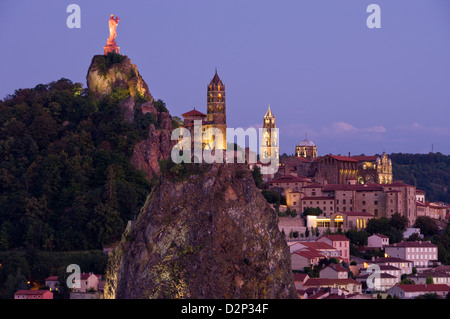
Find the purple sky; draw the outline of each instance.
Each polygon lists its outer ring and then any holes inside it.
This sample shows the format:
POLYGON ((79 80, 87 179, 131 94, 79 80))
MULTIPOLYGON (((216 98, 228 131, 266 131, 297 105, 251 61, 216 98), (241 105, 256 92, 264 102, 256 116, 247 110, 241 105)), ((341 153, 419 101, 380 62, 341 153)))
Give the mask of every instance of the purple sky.
POLYGON ((227 121, 229 127, 260 126, 269 103, 280 131, 280 152, 293 153, 296 145, 306 135, 317 144, 319 154, 372 154, 385 152, 429 153, 433 143, 435 152, 450 153, 450 0, 235 0, 81 1, 1 0, 0 8, 0 99, 20 88, 32 87, 64 77, 86 85, 86 73, 93 55, 102 53, 109 33, 107 23, 110 13, 120 16, 117 41, 122 53, 129 56, 147 83, 153 96, 165 101, 171 114, 176 117, 193 108, 206 112, 206 88, 216 68, 227 89, 227 121), (66 8, 71 2, 81 6, 81 29, 68 29, 66 8), (381 29, 368 29, 366 7, 374 2, 381 7, 381 29))

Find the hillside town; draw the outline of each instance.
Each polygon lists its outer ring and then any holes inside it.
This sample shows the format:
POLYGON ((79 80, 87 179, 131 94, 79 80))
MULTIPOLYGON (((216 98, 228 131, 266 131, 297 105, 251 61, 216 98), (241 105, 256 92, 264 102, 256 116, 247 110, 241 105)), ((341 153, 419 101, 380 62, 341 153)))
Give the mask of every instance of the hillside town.
MULTIPOLYGON (((385 152, 371 156, 333 155, 317 156, 317 146, 306 136, 295 148, 293 156, 281 156, 279 171, 272 175, 263 176, 266 193, 275 193, 284 201, 272 204, 279 214, 279 228, 285 235, 291 254, 291 262, 297 291, 301 299, 355 299, 392 298, 409 299, 424 295, 446 297, 450 291, 450 266, 442 265, 438 260, 438 248, 428 240, 424 240, 419 228, 414 227, 418 218, 431 218, 442 232, 447 227, 450 216, 450 205, 440 202, 427 202, 425 192, 415 187, 393 179, 392 161, 385 152), (371 220, 383 218, 388 221, 394 217, 404 219, 405 225, 399 242, 391 243, 388 235, 377 233, 368 236, 366 245, 357 247, 358 253, 363 253, 367 259, 351 255, 351 240, 344 235, 347 231, 365 231, 371 220)), ((263 121, 264 125, 271 123, 275 128, 275 117, 269 107, 263 121)), ((267 151, 267 144, 271 152, 278 152, 278 146, 270 146, 270 141, 262 141, 261 153, 267 151)), ((263 167, 262 162, 253 165, 263 167)))
MULTIPOLYGON (((68 231, 56 241, 48 225, 36 222, 49 212, 45 195, 37 201, 26 201, 26 221, 36 223, 26 229, 25 243, 29 246, 19 256, 4 255, 9 262, 0 273, 16 299, 36 299, 182 298, 203 297, 274 299, 279 296, 309 300, 320 299, 450 299, 450 272, 448 239, 450 235, 450 203, 429 201, 425 191, 395 178, 392 158, 384 151, 374 155, 330 154, 319 156, 317 145, 306 136, 292 150, 292 155, 280 154, 279 137, 275 116, 277 109, 269 106, 262 119, 263 134, 260 138, 258 151, 243 148, 227 137, 225 85, 216 70, 206 89, 207 104, 205 114, 194 108, 181 114, 182 118, 173 119, 161 101, 154 101, 134 65, 124 78, 133 79, 141 91, 123 98, 119 90, 107 93, 117 99, 111 108, 118 108, 127 128, 140 121, 143 137, 138 147, 126 150, 133 157, 128 160, 139 169, 139 182, 150 187, 139 193, 146 204, 138 207, 138 193, 127 193, 132 184, 123 182, 129 171, 116 164, 103 167, 105 152, 112 148, 111 143, 99 143, 98 169, 105 181, 89 199, 93 201, 103 197, 104 203, 92 205, 79 194, 74 203, 51 218, 54 223, 66 217, 70 221, 54 229, 68 231), (245 163, 224 167, 184 166, 169 159, 172 144, 177 140, 169 137, 172 129, 181 128, 195 136, 195 122, 202 125, 202 149, 230 149, 245 156, 245 163), (54 240, 67 251, 96 249, 98 255, 84 264, 101 269, 104 273, 69 271, 71 264, 62 270, 38 262, 38 251, 53 251, 54 240), (130 196, 137 212, 120 215, 119 210, 129 208, 118 199, 130 196), (79 225, 78 233, 65 229, 66 224, 76 224, 81 216, 85 217, 87 226, 79 225), (93 247, 81 239, 86 227, 97 242, 93 247), (265 169, 270 159, 276 159, 277 169, 269 174, 265 169), (29 260, 34 269, 27 269, 27 282, 20 269, 29 260), (223 290, 213 287, 218 271, 223 290), (444 244, 435 238, 443 234, 448 237, 444 244), (16 278, 6 272, 17 267, 16 278), (99 260, 108 263, 108 268, 99 266, 99 260), (206 276, 187 284, 187 280, 197 277, 206 276), (217 133, 209 134, 208 129, 216 129, 217 133), (83 207, 93 208, 94 215, 83 207), (48 238, 40 235, 47 230, 48 238)), ((121 56, 115 40, 115 28, 120 19, 110 15, 111 34, 100 60, 94 56, 87 76, 89 91, 99 94, 99 85, 92 80, 106 81, 97 69, 105 68, 107 59, 119 59, 113 65, 131 65, 130 61, 121 56)), ((2 247, 16 248, 9 241, 9 220, 3 228, 2 247)), ((125 71, 110 66, 110 78, 125 71)), ((123 147, 129 143, 127 137, 118 140, 123 147)))

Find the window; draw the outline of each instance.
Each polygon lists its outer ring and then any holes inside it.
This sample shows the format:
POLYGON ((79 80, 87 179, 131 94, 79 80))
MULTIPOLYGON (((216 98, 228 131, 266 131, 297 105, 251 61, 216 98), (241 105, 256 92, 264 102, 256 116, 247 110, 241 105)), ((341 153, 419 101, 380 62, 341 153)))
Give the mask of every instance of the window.
POLYGON ((378 201, 374 201, 374 205, 378 205, 378 201))
POLYGON ((346 204, 346 200, 344 198, 343 203, 344 204, 346 204))
POLYGON ((366 201, 362 201, 362 205, 366 205, 366 201))

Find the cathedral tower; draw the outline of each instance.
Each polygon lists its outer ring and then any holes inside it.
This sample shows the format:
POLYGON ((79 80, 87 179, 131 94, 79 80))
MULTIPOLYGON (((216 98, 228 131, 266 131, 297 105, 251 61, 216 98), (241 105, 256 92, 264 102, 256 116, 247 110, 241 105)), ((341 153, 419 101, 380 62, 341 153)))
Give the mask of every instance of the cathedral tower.
POLYGON ((279 147, 277 143, 278 139, 276 131, 275 118, 269 106, 263 120, 263 135, 261 139, 260 155, 261 159, 265 159, 273 157, 277 158, 279 155, 279 147), (272 136, 272 130, 270 129, 274 129, 273 134, 272 136))
MULTIPOLYGON (((226 149, 227 142, 226 141, 226 104, 225 87, 222 81, 218 75, 216 70, 215 74, 208 87, 207 92, 207 115, 205 129, 212 128, 219 129, 222 133, 222 144, 218 140, 218 145, 216 145, 216 148, 226 149)), ((208 134, 208 136, 203 139, 204 147, 208 148, 212 148, 213 142, 218 137, 208 134)))

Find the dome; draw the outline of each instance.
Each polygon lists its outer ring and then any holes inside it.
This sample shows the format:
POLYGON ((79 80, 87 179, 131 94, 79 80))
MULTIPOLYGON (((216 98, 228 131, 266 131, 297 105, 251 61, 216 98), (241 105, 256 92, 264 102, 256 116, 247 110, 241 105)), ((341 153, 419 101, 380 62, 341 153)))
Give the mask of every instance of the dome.
POLYGON ((315 146, 315 144, 310 140, 306 138, 302 140, 302 141, 297 145, 301 147, 308 146, 315 146))

